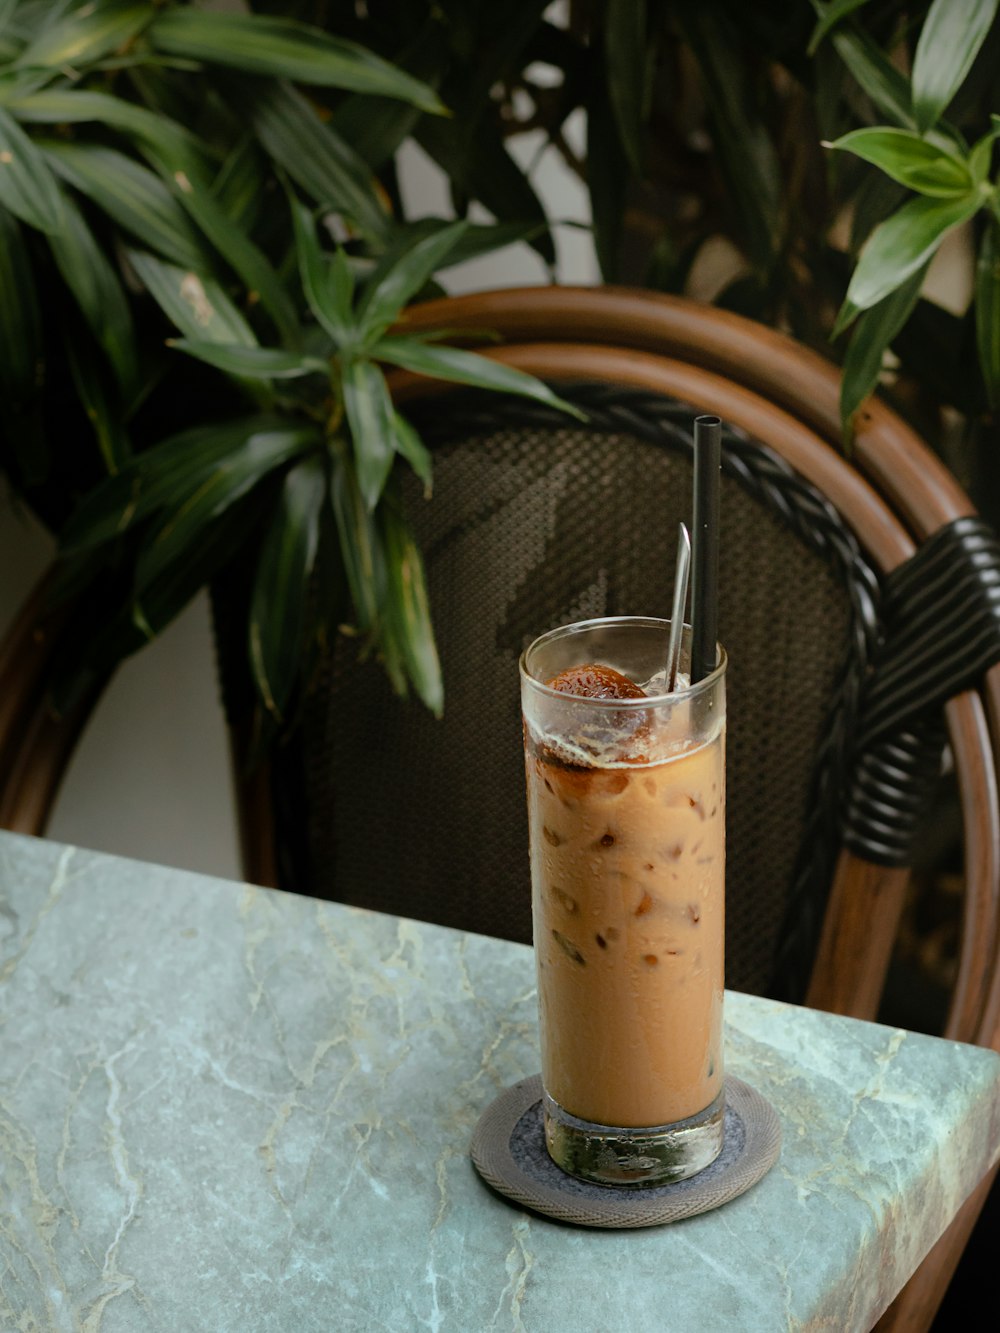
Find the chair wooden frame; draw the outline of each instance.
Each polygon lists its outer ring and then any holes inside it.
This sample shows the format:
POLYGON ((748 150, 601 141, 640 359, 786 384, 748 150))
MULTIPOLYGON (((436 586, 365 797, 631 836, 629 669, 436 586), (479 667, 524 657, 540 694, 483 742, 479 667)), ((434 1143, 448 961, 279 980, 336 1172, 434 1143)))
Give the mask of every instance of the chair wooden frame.
MULTIPOLYGON (((407 331, 492 329, 503 341, 485 354, 546 379, 608 381, 654 391, 717 414, 770 446, 832 501, 882 574, 893 570, 940 527, 975 510, 953 478, 908 426, 882 402, 872 398, 860 414, 851 465, 840 452, 839 373, 832 364, 784 336, 737 316, 679 298, 614 288, 534 288, 439 300, 411 308, 404 323, 407 331)), ((963 805, 967 888, 958 977, 947 1020, 946 1036, 1000 1049, 1000 824, 997 785, 1000 726, 1000 667, 994 667, 977 690, 967 690, 947 704, 946 714, 963 805)), ((24 611, 0 649, 0 825, 40 834, 88 709, 61 723, 49 715, 40 685, 47 655, 58 651, 59 619, 45 618, 38 597, 24 611)), ((875 1018, 903 903, 907 871, 875 866, 846 851, 840 854, 825 927, 807 1003, 860 1018, 875 1018)), ((927 1328, 989 1188, 986 1180, 877 1326, 883 1331, 927 1328)), ((273 831, 265 773, 259 773, 239 792, 245 872, 257 883, 275 883, 273 831)), ((399 371, 390 380, 398 405, 449 389, 399 371)))

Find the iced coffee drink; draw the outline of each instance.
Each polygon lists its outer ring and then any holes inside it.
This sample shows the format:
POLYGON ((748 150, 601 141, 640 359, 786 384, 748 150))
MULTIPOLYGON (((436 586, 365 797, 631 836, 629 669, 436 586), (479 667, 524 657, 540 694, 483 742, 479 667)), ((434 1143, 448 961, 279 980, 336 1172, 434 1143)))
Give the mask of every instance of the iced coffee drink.
POLYGON ((664 695, 662 670, 669 627, 664 621, 626 619, 588 622, 558 630, 535 642, 521 661, 534 919, 547 1143, 556 1163, 575 1174, 606 1183, 659 1184, 692 1174, 714 1160, 722 1144, 723 1090, 722 1026, 724 902, 724 661, 706 681, 664 695))

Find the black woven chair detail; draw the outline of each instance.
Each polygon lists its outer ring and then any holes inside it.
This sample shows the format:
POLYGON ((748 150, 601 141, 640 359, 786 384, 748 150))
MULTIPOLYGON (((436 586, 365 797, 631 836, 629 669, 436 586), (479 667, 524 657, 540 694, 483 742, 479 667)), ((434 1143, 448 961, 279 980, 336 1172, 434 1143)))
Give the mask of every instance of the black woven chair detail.
POLYGON ((1000 658, 1000 543, 987 523, 976 517, 963 517, 942 528, 885 580, 883 602, 884 632, 865 691, 855 786, 845 815, 844 842, 853 851, 879 864, 902 867, 911 861, 914 845, 937 783, 946 736, 941 706, 955 694, 974 685, 1000 658))

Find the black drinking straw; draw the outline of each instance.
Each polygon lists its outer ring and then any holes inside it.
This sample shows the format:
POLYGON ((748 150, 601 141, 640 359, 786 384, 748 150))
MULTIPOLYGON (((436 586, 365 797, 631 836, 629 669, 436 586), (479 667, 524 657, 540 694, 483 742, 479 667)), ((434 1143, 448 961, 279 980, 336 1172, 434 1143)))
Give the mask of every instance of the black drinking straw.
POLYGON ((690 680, 693 685, 715 670, 717 660, 719 531, 721 448, 721 419, 713 415, 703 415, 694 420, 694 471, 692 555, 691 610, 692 639, 690 680))

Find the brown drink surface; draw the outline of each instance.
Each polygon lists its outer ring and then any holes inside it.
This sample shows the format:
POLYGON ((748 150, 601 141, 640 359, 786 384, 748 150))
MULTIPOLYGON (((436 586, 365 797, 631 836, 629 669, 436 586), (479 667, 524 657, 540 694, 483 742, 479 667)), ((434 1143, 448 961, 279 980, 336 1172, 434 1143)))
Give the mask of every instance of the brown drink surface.
POLYGON ((684 741, 681 727, 667 758, 647 763, 641 754, 616 762, 587 763, 542 740, 529 738, 526 762, 532 857, 533 907, 545 1089, 564 1109, 583 1120, 624 1127, 648 1127, 671 1123, 703 1111, 722 1090, 722 1035, 724 898, 724 732, 699 747, 684 741))

